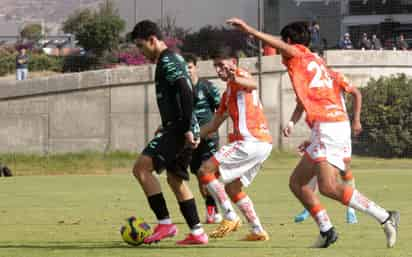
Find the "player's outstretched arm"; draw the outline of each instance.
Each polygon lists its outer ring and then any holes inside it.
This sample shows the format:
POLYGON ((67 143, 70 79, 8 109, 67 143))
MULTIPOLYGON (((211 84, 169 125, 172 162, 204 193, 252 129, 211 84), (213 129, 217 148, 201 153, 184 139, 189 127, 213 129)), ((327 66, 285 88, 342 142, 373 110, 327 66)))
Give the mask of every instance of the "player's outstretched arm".
POLYGON ((273 36, 269 34, 259 31, 252 27, 242 20, 238 18, 230 18, 225 22, 246 33, 250 34, 266 43, 267 44, 275 48, 279 49, 281 54, 286 57, 289 58, 296 56, 300 54, 298 50, 296 48, 289 44, 283 41, 278 37, 273 36))
POLYGON ((216 113, 215 112, 213 119, 209 122, 201 127, 200 133, 200 137, 203 138, 207 138, 209 134, 216 132, 222 123, 226 120, 227 116, 228 115, 223 115, 216 113))
POLYGON ((285 137, 289 137, 291 134, 293 130, 294 126, 301 118, 304 110, 303 106, 299 103, 297 103, 294 111, 287 126, 283 129, 283 134, 285 137))
POLYGON ((361 109, 362 103, 362 96, 360 91, 355 87, 354 86, 350 93, 352 96, 354 100, 353 103, 353 113, 352 130, 353 128, 354 135, 359 135, 362 130, 362 126, 360 120, 361 109))
POLYGON ((253 77, 249 76, 241 76, 237 75, 235 70, 229 70, 230 77, 229 80, 234 82, 239 85, 243 88, 247 90, 253 90, 257 89, 257 83, 255 79, 253 77))

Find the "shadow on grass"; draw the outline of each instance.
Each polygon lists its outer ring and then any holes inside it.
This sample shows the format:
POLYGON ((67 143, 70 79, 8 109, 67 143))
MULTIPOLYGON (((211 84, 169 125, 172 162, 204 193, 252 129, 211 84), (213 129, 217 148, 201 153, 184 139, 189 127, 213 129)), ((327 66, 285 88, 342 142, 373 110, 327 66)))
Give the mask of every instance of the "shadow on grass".
POLYGON ((45 243, 43 242, 38 244, 32 243, 29 244, 25 243, 20 244, 10 243, 11 244, 4 243, 0 243, 0 249, 34 249, 57 250, 77 250, 100 249, 130 249, 132 250, 137 248, 142 249, 148 249, 165 250, 190 248, 194 248, 221 249, 252 249, 250 248, 259 249, 278 249, 301 248, 307 248, 305 247, 298 247, 294 246, 292 247, 278 246, 268 245, 264 243, 243 242, 239 241, 240 245, 228 245, 223 242, 216 243, 211 241, 208 245, 188 246, 178 246, 173 244, 175 243, 168 241, 164 245, 158 244, 135 246, 130 246, 121 241, 115 242, 105 242, 101 243, 91 242, 83 242, 73 242, 69 243, 55 242, 49 242, 45 243))

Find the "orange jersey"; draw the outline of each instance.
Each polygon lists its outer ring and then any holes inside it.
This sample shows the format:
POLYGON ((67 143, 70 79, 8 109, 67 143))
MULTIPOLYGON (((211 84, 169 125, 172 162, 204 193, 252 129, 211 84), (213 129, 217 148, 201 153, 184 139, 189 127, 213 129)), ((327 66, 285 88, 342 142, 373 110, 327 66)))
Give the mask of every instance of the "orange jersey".
MULTIPOLYGON (((229 141, 232 142, 238 140, 244 140, 261 141, 271 143, 272 139, 268 127, 268 123, 266 118, 256 90, 250 90, 232 81, 227 83, 227 87, 222 97, 220 105, 217 111, 218 114, 223 115, 227 112, 232 119, 234 132, 229 135, 229 141)), ((247 72, 241 69, 236 69, 236 75, 240 77, 251 78, 251 75, 247 72)))
POLYGON ((286 65, 291 80, 293 88, 299 101, 303 106, 306 113, 306 120, 310 128, 315 121, 328 122, 347 121, 348 117, 343 97, 343 91, 351 92, 353 88, 350 84, 345 81, 342 75, 327 68, 323 59, 318 56, 302 45, 294 45, 301 53, 301 55, 286 59, 282 62, 286 65))

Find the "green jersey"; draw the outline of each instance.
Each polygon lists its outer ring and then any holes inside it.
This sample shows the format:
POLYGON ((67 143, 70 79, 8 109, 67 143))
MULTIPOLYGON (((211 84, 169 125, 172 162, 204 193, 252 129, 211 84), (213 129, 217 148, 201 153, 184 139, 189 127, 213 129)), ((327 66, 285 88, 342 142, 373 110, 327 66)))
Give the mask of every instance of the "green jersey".
POLYGON ((192 96, 192 83, 188 73, 187 65, 183 58, 177 54, 167 49, 162 52, 156 65, 155 80, 156 94, 157 102, 162 122, 162 127, 166 130, 172 129, 173 130, 177 129, 179 131, 184 133, 190 129, 197 137, 199 135, 200 129, 192 106, 193 100, 181 96, 184 95, 188 95, 192 96), (190 109, 191 113, 187 114, 187 109, 190 109), (187 94, 186 90, 190 90, 190 94, 187 94))
POLYGON ((207 80, 199 80, 193 90, 194 96, 194 112, 199 123, 201 127, 202 126, 209 122, 212 118, 216 109, 217 109, 220 103, 220 93, 218 88, 211 82, 207 80))

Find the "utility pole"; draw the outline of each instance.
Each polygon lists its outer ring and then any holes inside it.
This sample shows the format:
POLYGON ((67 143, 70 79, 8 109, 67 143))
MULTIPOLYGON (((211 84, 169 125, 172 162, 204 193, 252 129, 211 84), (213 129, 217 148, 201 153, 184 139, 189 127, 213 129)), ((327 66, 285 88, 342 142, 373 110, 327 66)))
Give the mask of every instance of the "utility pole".
MULTIPOLYGON (((258 45, 258 66, 257 64, 258 72, 258 78, 259 94, 259 98, 262 99, 262 42, 263 41, 259 40, 258 45)), ((264 27, 263 29, 263 0, 257 0, 257 7, 258 29, 259 31, 263 31, 264 27)))
POLYGON ((133 8, 134 12, 133 13, 134 17, 133 15, 134 21, 133 27, 137 22, 137 9, 136 11, 137 7, 137 2, 136 1, 138 0, 134 0, 134 10, 133 8))
POLYGON ((159 14, 161 14, 160 21, 161 25, 161 29, 163 29, 164 25, 163 23, 164 9, 164 4, 163 0, 160 0, 160 9, 161 13, 159 14))

